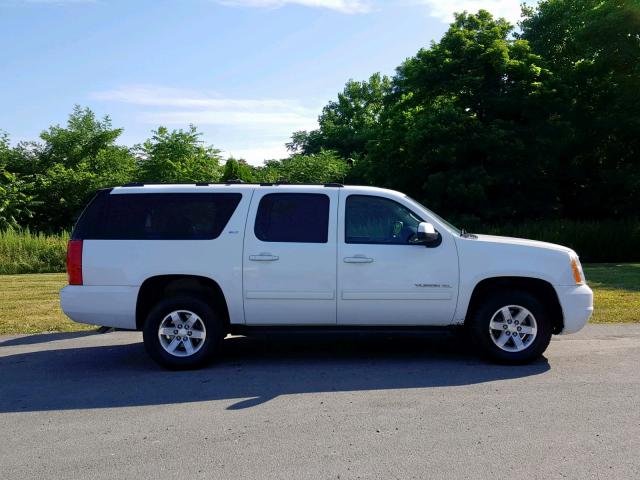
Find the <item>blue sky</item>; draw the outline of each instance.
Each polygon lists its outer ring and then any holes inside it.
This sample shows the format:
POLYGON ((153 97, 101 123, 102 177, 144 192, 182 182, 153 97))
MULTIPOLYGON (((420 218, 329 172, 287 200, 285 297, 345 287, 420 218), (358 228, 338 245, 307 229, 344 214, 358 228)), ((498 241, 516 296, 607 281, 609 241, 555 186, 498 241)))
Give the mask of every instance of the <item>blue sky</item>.
POLYGON ((392 75, 397 64, 442 35, 456 11, 484 8, 513 20, 517 18, 520 0, 77 0, 0 0, 0 129, 9 133, 13 142, 35 139, 41 130, 54 123, 64 123, 74 104, 89 106, 99 115, 110 114, 114 125, 125 129, 119 143, 132 145, 149 137, 151 130, 160 125, 182 129, 192 122, 202 131, 204 140, 227 153, 259 165, 263 159, 287 156, 284 145, 293 131, 314 128, 321 108, 341 90, 348 79, 363 80, 376 71, 392 75))

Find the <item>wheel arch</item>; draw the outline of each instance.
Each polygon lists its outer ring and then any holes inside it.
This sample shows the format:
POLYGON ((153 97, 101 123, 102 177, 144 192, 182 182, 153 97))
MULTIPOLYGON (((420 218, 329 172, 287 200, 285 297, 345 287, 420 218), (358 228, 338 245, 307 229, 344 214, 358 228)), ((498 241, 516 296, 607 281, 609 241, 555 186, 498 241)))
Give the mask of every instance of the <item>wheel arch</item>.
POLYGON ((228 305, 222 289, 216 281, 209 277, 185 274, 156 275, 145 279, 138 292, 136 304, 136 329, 141 330, 150 311, 161 299, 181 294, 194 294, 206 302, 221 316, 225 326, 229 328, 230 320, 228 305))
POLYGON ((467 310, 465 317, 465 323, 473 316, 484 299, 498 291, 514 290, 525 291, 536 295, 547 307, 551 315, 552 327, 552 333, 557 334, 563 330, 564 326, 564 321, 562 309, 558 296, 551 283, 540 278, 513 276, 498 276, 483 279, 476 284, 471 295, 467 310))

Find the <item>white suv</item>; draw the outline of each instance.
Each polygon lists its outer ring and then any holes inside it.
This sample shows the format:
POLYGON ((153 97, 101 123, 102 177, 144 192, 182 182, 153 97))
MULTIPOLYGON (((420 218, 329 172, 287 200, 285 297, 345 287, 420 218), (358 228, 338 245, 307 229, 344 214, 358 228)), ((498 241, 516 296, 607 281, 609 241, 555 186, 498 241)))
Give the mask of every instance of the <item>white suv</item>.
POLYGON ((507 363, 523 363, 538 358, 547 348, 552 334, 576 332, 585 325, 593 311, 592 291, 586 284, 577 254, 569 248, 543 242, 463 233, 414 200, 401 193, 377 188, 338 185, 245 184, 233 182, 222 184, 158 185, 133 184, 99 191, 80 217, 69 242, 67 264, 70 284, 61 290, 61 309, 76 322, 142 331, 147 352, 157 361, 168 368, 191 368, 203 365, 217 350, 226 334, 244 334, 304 327, 306 331, 351 329, 410 329, 464 325, 479 350, 494 360, 507 363))

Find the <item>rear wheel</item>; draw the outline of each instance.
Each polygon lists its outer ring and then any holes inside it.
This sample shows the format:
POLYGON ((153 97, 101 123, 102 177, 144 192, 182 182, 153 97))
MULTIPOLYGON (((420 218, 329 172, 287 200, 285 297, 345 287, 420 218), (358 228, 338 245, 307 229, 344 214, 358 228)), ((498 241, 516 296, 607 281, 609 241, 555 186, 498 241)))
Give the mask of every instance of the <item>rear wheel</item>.
POLYGON ((144 325, 143 334, 145 348, 150 356, 157 362, 166 368, 175 369, 187 369, 201 367, 209 361, 219 349, 220 343, 224 336, 223 324, 209 304, 195 297, 181 296, 168 298, 159 302, 150 312, 144 325))
POLYGON ((470 331, 472 339, 482 354, 500 363, 515 364, 522 364, 530 362, 540 357, 546 349, 550 341, 552 332, 551 321, 547 308, 537 297, 527 292, 517 291, 503 291, 489 295, 472 316, 470 323, 470 331))

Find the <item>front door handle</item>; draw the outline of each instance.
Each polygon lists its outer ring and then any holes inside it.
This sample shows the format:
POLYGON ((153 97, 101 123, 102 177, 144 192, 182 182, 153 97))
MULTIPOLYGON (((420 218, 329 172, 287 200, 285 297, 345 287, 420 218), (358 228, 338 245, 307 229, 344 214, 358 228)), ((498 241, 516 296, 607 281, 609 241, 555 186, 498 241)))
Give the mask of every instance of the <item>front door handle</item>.
POLYGON ((258 255, 251 255, 249 256, 249 260, 254 261, 275 261, 279 260, 279 256, 273 255, 266 253, 262 253, 258 255))
POLYGON ((363 255, 355 255, 357 256, 350 257, 346 257, 342 260, 346 263, 371 263, 375 260, 373 258, 367 257, 363 255))

